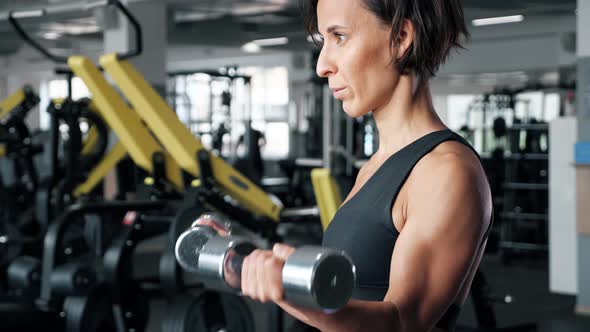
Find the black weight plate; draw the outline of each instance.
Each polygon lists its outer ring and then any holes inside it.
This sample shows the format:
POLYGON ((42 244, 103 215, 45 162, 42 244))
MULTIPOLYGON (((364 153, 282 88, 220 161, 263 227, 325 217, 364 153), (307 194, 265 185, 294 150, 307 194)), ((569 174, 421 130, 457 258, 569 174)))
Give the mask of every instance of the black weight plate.
POLYGON ((114 221, 107 217, 95 214, 89 214, 84 216, 83 236, 89 249, 93 251, 98 256, 102 255, 108 246, 110 241, 113 237, 115 230, 114 221))
POLYGON ((68 259, 89 252, 90 250, 85 237, 85 233, 84 220, 80 218, 79 220, 69 225, 65 230, 62 239, 62 241, 59 245, 60 249, 60 253, 64 259, 68 259))
POLYGON ((41 272, 41 264, 38 258, 26 256, 21 256, 13 260, 8 267, 7 272, 7 278, 9 287, 15 289, 27 289, 33 291, 39 287, 39 280, 41 272))
POLYGON ((50 275, 50 280, 52 291, 56 294, 70 296, 87 294, 96 283, 96 271, 91 265, 75 262, 69 262, 55 268, 50 275))
POLYGON ((163 291, 166 296, 173 296, 177 293, 183 289, 184 285, 181 276, 181 272, 177 263, 174 253, 171 249, 168 249, 163 252, 160 258, 159 263, 159 276, 163 291))
POLYGON ((129 330, 133 329, 136 332, 145 331, 149 318, 150 306, 149 297, 143 293, 139 286, 130 284, 127 284, 124 288, 124 292, 122 295, 122 308, 125 321, 125 327, 129 330))
POLYGON ((23 240, 22 235, 17 227, 11 223, 3 222, 0 226, 0 266, 5 266, 7 265, 22 252, 23 246, 23 240))
POLYGON ((86 296, 80 296, 66 297, 63 306, 63 311, 66 316, 65 318, 66 332, 105 332, 114 330, 112 315, 112 310, 108 296, 107 290, 102 287, 97 287, 86 296))
POLYGON ((162 322, 162 332, 210 332, 223 330, 229 332, 251 332, 255 331, 253 316, 248 306, 242 298, 236 295, 225 293, 215 293, 211 291, 205 291, 196 297, 190 296, 183 296, 177 297, 169 307, 162 322), (215 309, 212 302, 219 294, 223 311, 225 322, 207 322, 212 317, 206 317, 207 313, 215 309))

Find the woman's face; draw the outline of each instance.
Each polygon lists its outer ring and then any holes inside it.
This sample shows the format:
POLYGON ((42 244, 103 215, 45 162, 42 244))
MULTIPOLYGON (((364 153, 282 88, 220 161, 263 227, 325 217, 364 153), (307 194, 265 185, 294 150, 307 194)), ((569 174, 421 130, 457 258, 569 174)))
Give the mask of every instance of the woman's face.
POLYGON ((362 5, 362 0, 319 0, 317 8, 318 26, 319 32, 323 37, 323 46, 317 64, 316 72, 321 77, 328 77, 329 85, 335 97, 343 102, 343 109, 350 117, 358 117, 380 108, 389 103, 400 75, 393 68, 391 63, 393 50, 390 46, 390 27, 382 24, 376 16, 362 5))

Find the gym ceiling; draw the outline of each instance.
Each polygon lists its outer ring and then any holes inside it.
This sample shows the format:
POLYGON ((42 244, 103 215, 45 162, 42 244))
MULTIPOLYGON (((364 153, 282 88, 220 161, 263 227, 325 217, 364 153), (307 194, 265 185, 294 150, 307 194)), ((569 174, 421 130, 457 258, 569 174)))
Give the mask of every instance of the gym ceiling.
MULTIPOLYGON (((287 48, 300 49, 306 42, 300 19, 299 0, 167 0, 170 14, 169 41, 172 46, 199 45, 225 47, 239 46, 251 40, 285 36, 289 38, 290 42, 287 48), (208 33, 213 30, 216 34, 208 33)), ((464 0, 467 21, 479 18, 509 15, 525 15, 525 17, 536 17, 564 15, 575 19, 576 0, 493 0, 464 0)), ((30 27, 36 29, 39 37, 53 47, 67 49, 73 41, 78 40, 101 43, 100 24, 90 12, 81 12, 59 17, 53 16, 52 20, 31 20, 30 27)), ((83 1, 59 0, 22 0, 16 1, 0 0, 0 56, 9 55, 17 51, 22 42, 14 34, 4 19, 8 11, 18 5, 19 9, 34 9, 42 7, 66 7, 79 4, 83 1)), ((85 0, 88 5, 96 1, 85 0)), ((130 2, 141 2, 150 0, 136 0, 130 2)))

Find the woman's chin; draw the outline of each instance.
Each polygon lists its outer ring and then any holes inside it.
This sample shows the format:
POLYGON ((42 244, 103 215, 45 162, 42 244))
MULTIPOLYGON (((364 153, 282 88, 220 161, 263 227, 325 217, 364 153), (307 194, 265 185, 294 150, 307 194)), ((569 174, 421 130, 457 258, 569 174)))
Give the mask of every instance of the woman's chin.
POLYGON ((356 105, 351 105, 345 101, 343 101, 342 106, 342 107, 344 111, 349 117, 354 118, 360 117, 366 114, 368 112, 366 112, 361 108, 354 106, 356 105))

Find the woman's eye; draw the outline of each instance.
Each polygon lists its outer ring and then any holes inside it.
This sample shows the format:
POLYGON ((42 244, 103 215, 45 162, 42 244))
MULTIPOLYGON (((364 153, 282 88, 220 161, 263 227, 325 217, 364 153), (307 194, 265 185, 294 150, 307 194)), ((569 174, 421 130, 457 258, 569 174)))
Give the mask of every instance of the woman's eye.
POLYGON ((334 33, 334 34, 337 39, 337 43, 340 43, 345 41, 346 40, 346 36, 342 34, 338 33, 334 33))

